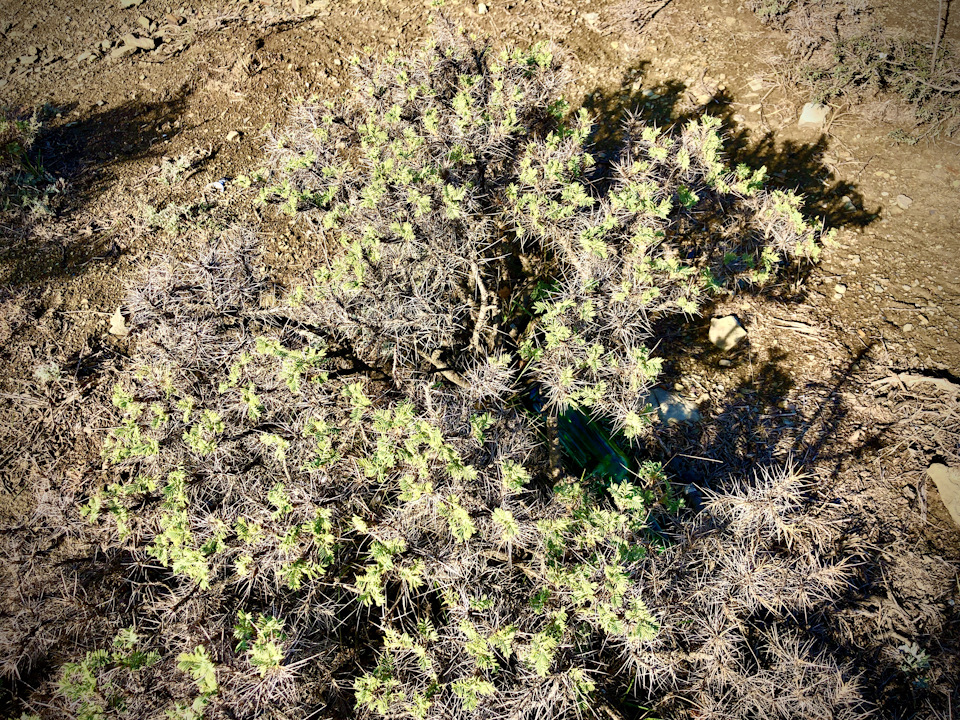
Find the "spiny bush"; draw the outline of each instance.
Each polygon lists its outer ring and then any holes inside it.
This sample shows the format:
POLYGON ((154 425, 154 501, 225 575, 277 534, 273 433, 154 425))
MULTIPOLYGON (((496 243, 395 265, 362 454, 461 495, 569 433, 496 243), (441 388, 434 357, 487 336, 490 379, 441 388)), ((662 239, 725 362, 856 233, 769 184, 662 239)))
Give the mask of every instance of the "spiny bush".
MULTIPOLYGON (((59 677, 43 686, 45 713, 98 717, 301 717, 305 714, 424 718, 621 716, 623 696, 666 713, 695 709, 700 717, 856 717, 858 696, 848 669, 832 660, 811 628, 845 585, 845 560, 822 560, 831 529, 819 521, 802 478, 787 466, 711 498, 709 510, 668 536, 657 523, 681 505, 659 464, 638 462, 627 479, 570 476, 555 462, 529 395, 539 393, 548 416, 581 411, 625 441, 641 437, 651 422, 644 397, 660 366, 646 345, 658 317, 695 313, 707 292, 770 280, 780 266, 816 258, 821 235, 800 217, 797 196, 762 190, 762 174, 724 168, 714 120, 691 123, 676 135, 630 123, 611 179, 590 175, 589 119, 581 112, 568 127, 560 117, 558 64, 545 47, 500 53, 450 37, 416 57, 358 64, 356 89, 337 105, 306 104, 273 143, 274 181, 262 194, 321 230, 326 261, 278 307, 262 301, 269 284, 257 268, 254 236, 235 228, 195 264, 154 266, 128 296, 135 353, 112 390, 112 429, 103 444, 103 464, 80 481, 69 527, 107 553, 111 595, 99 627, 78 649, 51 649, 59 677)), ((5 640, 16 673, 30 643, 30 623, 21 623, 5 640)))
POLYGON ((451 38, 414 58, 390 55, 385 62, 357 61, 357 87, 338 103, 308 103, 297 110, 291 124, 273 139, 271 150, 275 179, 260 195, 322 230, 329 259, 310 286, 298 291, 308 313, 352 347, 361 359, 391 374, 439 370, 459 388, 484 395, 517 363, 506 354, 519 355, 555 408, 578 407, 602 416, 633 437, 642 432, 645 390, 657 372, 645 348, 652 322, 668 314, 695 314, 706 296, 725 287, 766 283, 786 264, 817 259, 821 234, 799 214, 800 198, 788 192, 763 190, 763 172, 723 165, 717 119, 693 120, 676 135, 630 120, 611 178, 597 178, 588 142, 592 123, 584 110, 563 123, 564 103, 553 98, 561 81, 556 59, 545 47, 498 53, 451 38), (491 380, 489 387, 470 382, 470 375, 491 380))

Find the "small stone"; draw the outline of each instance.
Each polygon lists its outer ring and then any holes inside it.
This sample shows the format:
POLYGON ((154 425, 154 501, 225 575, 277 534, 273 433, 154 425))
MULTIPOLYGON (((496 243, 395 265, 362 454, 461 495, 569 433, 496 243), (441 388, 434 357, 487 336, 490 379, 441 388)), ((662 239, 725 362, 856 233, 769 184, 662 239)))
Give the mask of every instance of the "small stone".
POLYGON ((105 51, 110 50, 113 46, 113 41, 108 39, 104 39, 100 44, 101 49, 105 51))
POLYGON ((127 9, 137 7, 145 1, 143 0, 120 0, 120 5, 121 9, 127 9))
POLYGON ((715 318, 712 319, 709 331, 709 339, 712 344, 724 351, 728 351, 733 349, 747 337, 747 333, 738 320, 733 314, 725 317, 715 318))
POLYGON ((748 84, 749 88, 754 92, 759 92, 763 89, 764 85, 762 80, 758 79, 752 79, 748 84))
POLYGON ((587 23, 593 25, 597 23, 599 19, 599 13, 595 12, 589 12, 587 13, 582 13, 581 16, 587 23))
POLYGON ((947 508, 955 524, 960 526, 960 469, 952 468, 939 463, 935 463, 929 466, 927 474, 934 483, 944 504, 947 508))
POLYGON ((722 367, 731 367, 733 363, 728 359, 724 358, 719 360, 719 365, 722 367))
POLYGON ((35 63, 38 59, 38 55, 33 55, 27 54, 19 57, 18 62, 22 65, 29 65, 35 63))
POLYGON ((487 5, 483 3, 479 3, 477 8, 478 14, 482 15, 487 13, 488 9, 487 5))
POLYGON ((822 129, 830 112, 830 107, 824 104, 811 102, 804 105, 798 123, 799 129, 822 129))
POLYGON ((154 39, 150 38, 142 38, 138 37, 128 44, 140 49, 149 51, 156 49, 156 43, 154 39))
POLYGON ((737 21, 736 17, 732 16, 728 16, 725 18, 725 22, 728 27, 732 27, 736 25, 737 21))
POLYGON ((692 401, 684 399, 675 394, 660 388, 654 388, 647 399, 647 403, 656 409, 660 420, 664 424, 671 425, 683 422, 694 422, 699 421, 701 417, 696 405, 692 401))
POLYGON ((848 289, 846 285, 841 283, 837 283, 835 287, 835 293, 842 295, 846 293, 848 289))
POLYGON ((895 200, 897 206, 903 210, 909 209, 913 203, 913 199, 903 194, 899 194, 895 200))
POLYGON ((137 22, 144 30, 149 31, 151 24, 151 20, 145 16, 141 16, 137 18, 137 22))
POLYGON ((229 131, 226 136, 226 142, 232 142, 239 139, 240 134, 236 131, 229 131))
POLYGON ((89 51, 85 51, 77 56, 76 61, 78 62, 82 62, 89 59, 93 56, 93 52, 89 51))
POLYGON ((707 105, 713 100, 713 96, 710 94, 704 93, 696 96, 696 102, 700 105, 707 105))
POLYGON ((121 45, 110 52, 110 58, 115 59, 125 57, 133 54, 139 51, 137 47, 130 45, 121 45))
POLYGON ((907 323, 902 326, 903 331, 908 333, 913 331, 914 327, 912 323, 907 323))
POLYGON ((113 335, 121 337, 128 335, 130 331, 126 324, 120 308, 117 309, 110 319, 110 324, 108 332, 113 335))

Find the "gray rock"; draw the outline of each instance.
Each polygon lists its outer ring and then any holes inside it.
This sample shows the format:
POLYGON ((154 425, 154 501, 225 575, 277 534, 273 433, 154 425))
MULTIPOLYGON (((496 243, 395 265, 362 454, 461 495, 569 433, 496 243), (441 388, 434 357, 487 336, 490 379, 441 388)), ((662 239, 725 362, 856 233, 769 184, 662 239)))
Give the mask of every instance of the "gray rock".
POLYGON ((797 125, 801 129, 822 129, 830 112, 830 107, 824 104, 811 102, 804 105, 797 125))
POLYGON ((735 348, 747 337, 747 333, 736 317, 732 315, 712 319, 709 332, 709 339, 712 344, 724 351, 728 351, 735 348))
POLYGON ((903 194, 899 194, 896 198, 895 201, 898 207, 904 210, 908 209, 912 206, 913 202, 912 198, 903 194))
POLYGON ((938 462, 929 466, 927 474, 934 483, 944 504, 947 508, 955 524, 960 526, 960 469, 949 467, 938 462))
POLYGON ((137 7, 145 1, 143 0, 120 0, 120 5, 121 9, 127 9, 137 7))
POLYGON ((647 399, 647 403, 656 409, 661 422, 668 425, 684 422, 698 422, 701 416, 694 402, 682 398, 675 394, 660 388, 654 388, 647 399))

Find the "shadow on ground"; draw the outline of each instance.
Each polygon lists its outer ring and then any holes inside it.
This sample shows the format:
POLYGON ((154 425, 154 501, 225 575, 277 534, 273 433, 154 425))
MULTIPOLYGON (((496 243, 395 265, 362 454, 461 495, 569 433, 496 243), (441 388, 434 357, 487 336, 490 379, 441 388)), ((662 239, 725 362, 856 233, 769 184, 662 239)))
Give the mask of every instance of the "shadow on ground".
MULTIPOLYGON (((186 105, 187 93, 182 89, 168 99, 153 103, 134 101, 103 111, 95 109, 77 121, 45 123, 32 148, 32 160, 44 169, 63 189, 51 197, 49 212, 23 216, 0 228, 6 240, 0 251, 0 283, 41 283, 60 276, 80 275, 89 262, 116 256, 119 251, 105 218, 98 218, 98 200, 107 191, 116 187, 125 165, 149 157, 159 157, 158 142, 175 136, 180 130, 179 119, 186 105)), ((54 109, 64 117, 74 109, 67 107, 54 109)))

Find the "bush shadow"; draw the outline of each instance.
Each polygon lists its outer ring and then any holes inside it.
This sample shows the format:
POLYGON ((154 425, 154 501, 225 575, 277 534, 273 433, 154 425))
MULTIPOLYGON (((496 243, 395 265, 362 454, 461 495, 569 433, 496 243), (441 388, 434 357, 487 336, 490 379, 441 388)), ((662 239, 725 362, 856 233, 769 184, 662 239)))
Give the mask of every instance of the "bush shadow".
MULTIPOLYGON (((2 228, 6 241, 0 251, 0 283, 25 284, 46 282, 58 277, 79 275, 90 262, 115 257, 121 252, 106 221, 99 218, 98 200, 111 187, 115 186, 124 166, 141 159, 160 155, 155 146, 160 142, 174 137, 181 131, 179 119, 186 107, 187 91, 183 88, 169 98, 155 102, 130 101, 103 111, 94 108, 78 120, 43 124, 30 152, 31 161, 42 167, 57 192, 53 193, 48 213, 23 213, 2 228)), ((63 117, 76 110, 74 105, 53 109, 63 117)))
MULTIPOLYGON (((864 197, 855 184, 837 176, 825 161, 829 138, 823 134, 808 144, 787 139, 780 143, 772 130, 757 136, 751 128, 738 121, 731 96, 724 89, 709 93, 709 102, 704 102, 703 88, 675 79, 665 81, 653 88, 641 88, 637 80, 651 61, 643 60, 623 73, 618 89, 595 88, 583 105, 595 118, 596 128, 592 138, 597 155, 600 180, 609 174, 622 138, 624 121, 632 116, 648 124, 674 131, 690 121, 709 114, 719 119, 727 165, 732 168, 742 164, 753 170, 765 167, 767 172, 766 188, 797 192, 803 196, 802 209, 808 217, 822 220, 826 229, 863 228, 879 218, 879 208, 873 211, 864 208, 864 197)), ((798 289, 807 277, 812 266, 791 268, 798 289)), ((780 299, 802 302, 807 294, 799 290, 777 295, 780 299)))

